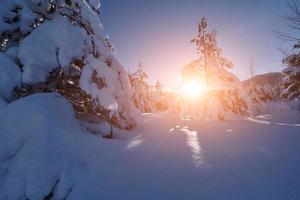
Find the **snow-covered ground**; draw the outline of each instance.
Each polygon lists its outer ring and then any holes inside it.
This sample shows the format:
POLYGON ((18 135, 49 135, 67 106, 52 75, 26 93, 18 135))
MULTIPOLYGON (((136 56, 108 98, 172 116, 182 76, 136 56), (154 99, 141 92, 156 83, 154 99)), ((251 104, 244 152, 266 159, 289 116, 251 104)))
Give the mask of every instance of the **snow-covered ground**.
POLYGON ((169 114, 152 114, 146 115, 145 124, 137 130, 121 152, 123 161, 119 163, 117 169, 109 169, 107 176, 109 178, 106 182, 104 195, 105 199, 139 199, 250 199, 300 199, 300 159, 299 155, 300 149, 300 114, 281 111, 275 114, 260 116, 254 119, 236 121, 216 122, 201 122, 183 121, 169 114), (121 189, 118 184, 122 183, 121 189))
POLYGON ((0 112, 0 199, 41 199, 46 196, 52 196, 56 199, 134 199, 150 200, 155 199, 182 199, 197 200, 201 199, 210 200, 252 199, 293 200, 300 199, 300 113, 288 110, 286 106, 276 104, 266 107, 270 113, 250 119, 234 120, 221 122, 215 121, 194 121, 182 120, 178 117, 170 113, 152 114, 144 114, 144 123, 129 133, 117 129, 115 140, 106 140, 101 137, 89 133, 83 129, 75 119, 70 105, 57 94, 42 94, 24 98, 6 106, 0 112))

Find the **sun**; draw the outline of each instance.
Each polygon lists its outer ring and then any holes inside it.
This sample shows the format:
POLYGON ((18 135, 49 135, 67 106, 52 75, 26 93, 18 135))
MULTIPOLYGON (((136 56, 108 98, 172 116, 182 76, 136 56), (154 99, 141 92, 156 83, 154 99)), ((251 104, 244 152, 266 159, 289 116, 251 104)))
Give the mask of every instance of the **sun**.
POLYGON ((189 81, 185 81, 185 82, 181 87, 181 94, 185 96, 183 97, 191 98, 196 99, 194 98, 199 98, 205 94, 207 88, 205 83, 199 80, 187 80, 189 81))

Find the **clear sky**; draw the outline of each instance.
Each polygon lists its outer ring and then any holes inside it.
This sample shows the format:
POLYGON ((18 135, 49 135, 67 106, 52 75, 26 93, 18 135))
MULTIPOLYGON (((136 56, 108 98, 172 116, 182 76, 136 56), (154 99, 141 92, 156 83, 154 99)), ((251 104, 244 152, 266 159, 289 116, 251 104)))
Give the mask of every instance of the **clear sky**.
POLYGON ((283 30, 287 29, 281 16, 287 11, 287 5, 285 0, 101 0, 102 4, 101 15, 105 33, 107 33, 117 50, 116 56, 126 69, 134 71, 141 60, 145 66, 145 70, 150 76, 150 81, 160 80, 167 86, 176 86, 181 79, 180 74, 182 67, 197 57, 196 48, 190 41, 197 33, 197 24, 202 15, 208 19, 209 29, 213 28, 218 30, 218 44, 224 50, 224 55, 232 61, 235 66, 232 71, 242 79, 248 78, 250 73, 248 69, 252 59, 256 68, 256 74, 260 73, 274 71, 278 71, 282 68, 281 61, 283 55, 277 51, 277 48, 282 45, 280 40, 278 40, 272 30, 283 30))

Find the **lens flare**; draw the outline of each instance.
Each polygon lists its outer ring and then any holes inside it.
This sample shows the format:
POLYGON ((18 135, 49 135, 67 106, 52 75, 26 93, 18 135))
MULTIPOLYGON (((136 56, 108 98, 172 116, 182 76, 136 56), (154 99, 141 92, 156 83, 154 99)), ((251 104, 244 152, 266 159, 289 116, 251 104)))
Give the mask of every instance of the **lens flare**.
POLYGON ((197 80, 189 80, 191 81, 186 81, 181 87, 181 94, 188 98, 198 98, 204 95, 206 90, 206 86, 204 82, 197 80))

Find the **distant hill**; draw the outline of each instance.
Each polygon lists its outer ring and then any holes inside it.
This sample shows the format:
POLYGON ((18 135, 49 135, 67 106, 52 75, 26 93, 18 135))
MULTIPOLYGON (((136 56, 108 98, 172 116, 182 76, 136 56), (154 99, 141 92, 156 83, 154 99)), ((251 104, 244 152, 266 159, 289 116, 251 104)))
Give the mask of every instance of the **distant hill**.
POLYGON ((275 72, 271 73, 267 73, 258 75, 253 77, 253 78, 243 81, 243 84, 246 86, 250 84, 250 83, 254 83, 261 86, 267 85, 273 87, 271 88, 278 86, 280 84, 282 77, 282 73, 278 72, 275 72))
POLYGON ((266 101, 270 101, 275 100, 280 98, 280 93, 282 92, 281 81, 283 77, 282 73, 278 72, 273 72, 275 73, 267 73, 258 75, 253 77, 253 78, 243 81, 243 84, 247 91, 253 98, 257 98, 264 102, 266 101))

